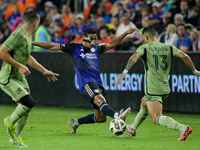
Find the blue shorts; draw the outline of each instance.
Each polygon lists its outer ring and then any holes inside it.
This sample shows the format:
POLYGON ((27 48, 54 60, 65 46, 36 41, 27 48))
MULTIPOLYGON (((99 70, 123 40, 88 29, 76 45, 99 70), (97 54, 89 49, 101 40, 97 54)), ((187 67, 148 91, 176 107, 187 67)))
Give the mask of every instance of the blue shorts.
POLYGON ((90 100, 91 104, 92 103, 94 109, 99 109, 99 107, 95 104, 93 102, 94 97, 97 95, 102 95, 107 101, 104 87, 96 83, 92 82, 87 84, 83 87, 83 88, 81 92, 81 95, 87 99, 90 100))

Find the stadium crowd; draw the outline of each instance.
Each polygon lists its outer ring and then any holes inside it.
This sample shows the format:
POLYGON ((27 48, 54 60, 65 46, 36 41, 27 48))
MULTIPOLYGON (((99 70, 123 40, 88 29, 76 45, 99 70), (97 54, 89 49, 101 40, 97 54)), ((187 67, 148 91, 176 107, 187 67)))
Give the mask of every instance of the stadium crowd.
MULTIPOLYGON (((158 40, 163 43, 171 44, 183 51, 200 51, 200 0, 124 0, 86 0, 81 2, 80 7, 83 6, 83 13, 75 13, 73 8, 74 6, 71 0, 50 1, 44 0, 0 0, 0 46, 10 34, 12 32, 21 27, 22 21, 22 13, 26 10, 34 9, 40 14, 41 18, 40 24, 33 38, 34 41, 58 43, 68 43, 75 42, 82 43, 83 31, 88 27, 93 27, 99 32, 98 43, 108 43, 113 39, 132 27, 137 27, 140 32, 128 35, 118 46, 110 51, 115 51, 119 50, 128 51, 133 51, 137 49, 137 47, 144 43, 144 41, 141 34, 144 27, 150 25, 154 25, 158 32, 158 40)), ((38 47, 33 47, 33 51, 42 51, 44 50, 38 47)))

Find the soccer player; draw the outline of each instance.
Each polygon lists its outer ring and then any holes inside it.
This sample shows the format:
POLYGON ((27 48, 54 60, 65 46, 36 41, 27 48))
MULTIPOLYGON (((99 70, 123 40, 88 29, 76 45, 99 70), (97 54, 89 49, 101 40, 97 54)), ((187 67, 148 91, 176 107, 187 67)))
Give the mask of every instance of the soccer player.
POLYGON ((192 70, 195 75, 200 76, 200 72, 196 70, 194 65, 192 61, 189 56, 172 45, 168 45, 158 42, 157 39, 156 31, 154 26, 148 26, 143 29, 142 35, 145 40, 147 44, 141 45, 136 51, 130 58, 123 72, 116 82, 117 85, 120 84, 132 66, 137 62, 139 58, 143 60, 145 71, 145 95, 142 99, 140 111, 136 117, 134 123, 131 125, 127 125, 127 129, 131 136, 136 134, 136 129, 142 122, 146 117, 149 111, 153 123, 167 127, 171 129, 177 130, 181 131, 181 136, 176 140, 186 140, 187 136, 193 132, 192 128, 188 126, 181 124, 178 122, 167 116, 162 115, 163 104, 162 104, 164 99, 168 97, 169 93, 169 89, 168 76, 170 70, 171 62, 171 57, 178 57, 182 59, 188 67, 192 70))
POLYGON ((55 81, 58 79, 54 76, 58 76, 58 74, 52 72, 46 69, 40 64, 30 55, 32 47, 32 35, 37 28, 39 24, 40 18, 39 14, 35 11, 25 11, 23 15, 23 23, 22 27, 14 31, 7 39, 0 48, 0 58, 4 61, 0 73, 0 88, 12 98, 18 104, 14 112, 4 120, 5 126, 6 124, 8 134, 10 137, 10 143, 15 145, 19 147, 28 147, 23 142, 22 137, 21 139, 20 134, 26 123, 29 113, 35 104, 34 100, 30 94, 29 86, 26 80, 25 76, 29 75, 30 73, 29 69, 25 66, 27 64, 32 67, 43 73, 43 75, 47 77, 48 81, 52 80, 55 81))
POLYGON ((89 100, 92 104, 96 114, 90 114, 81 118, 77 119, 71 118, 70 117, 68 121, 72 128, 72 133, 76 133, 76 131, 79 125, 91 123, 100 123, 105 122, 108 116, 114 118, 120 118, 125 120, 131 110, 129 106, 125 111, 119 113, 115 112, 107 103, 107 100, 105 94, 105 90, 102 83, 99 73, 99 66, 98 68, 99 60, 99 54, 100 54, 108 50, 113 48, 119 44, 123 39, 126 35, 131 34, 135 31, 139 31, 135 28, 132 28, 122 34, 108 43, 104 44, 96 45, 97 39, 97 31, 93 28, 88 28, 84 30, 83 42, 81 44, 77 43, 65 44, 58 44, 39 42, 32 42, 32 44, 46 49, 53 50, 61 50, 67 53, 72 57, 74 64, 75 71, 78 79, 79 87, 80 92, 82 96, 89 100))

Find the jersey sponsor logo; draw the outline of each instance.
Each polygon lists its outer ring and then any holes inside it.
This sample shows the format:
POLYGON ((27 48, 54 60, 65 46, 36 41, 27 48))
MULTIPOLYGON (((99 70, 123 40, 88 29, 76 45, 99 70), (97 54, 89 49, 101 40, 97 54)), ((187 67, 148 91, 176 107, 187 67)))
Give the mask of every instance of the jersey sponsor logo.
POLYGON ((93 48, 90 50, 93 52, 95 52, 95 49, 93 48))
POLYGON ((84 53, 83 53, 80 55, 83 59, 85 57, 84 53))
POLYGON ((20 94, 22 91, 19 87, 15 92, 18 94, 20 94))
POLYGON ((96 93, 97 93, 101 92, 97 89, 94 89, 95 94, 96 93))

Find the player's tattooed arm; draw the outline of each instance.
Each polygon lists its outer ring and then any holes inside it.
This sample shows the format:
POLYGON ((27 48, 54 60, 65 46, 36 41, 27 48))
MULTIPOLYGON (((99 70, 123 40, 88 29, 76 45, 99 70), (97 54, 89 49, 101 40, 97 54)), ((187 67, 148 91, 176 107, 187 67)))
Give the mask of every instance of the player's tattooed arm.
POLYGON ((122 81, 123 79, 126 75, 132 66, 137 62, 139 58, 139 55, 136 51, 130 58, 128 61, 126 66, 124 70, 118 79, 116 83, 118 86, 122 81))
POLYGON ((125 68, 128 72, 130 69, 136 62, 130 58, 125 68))

